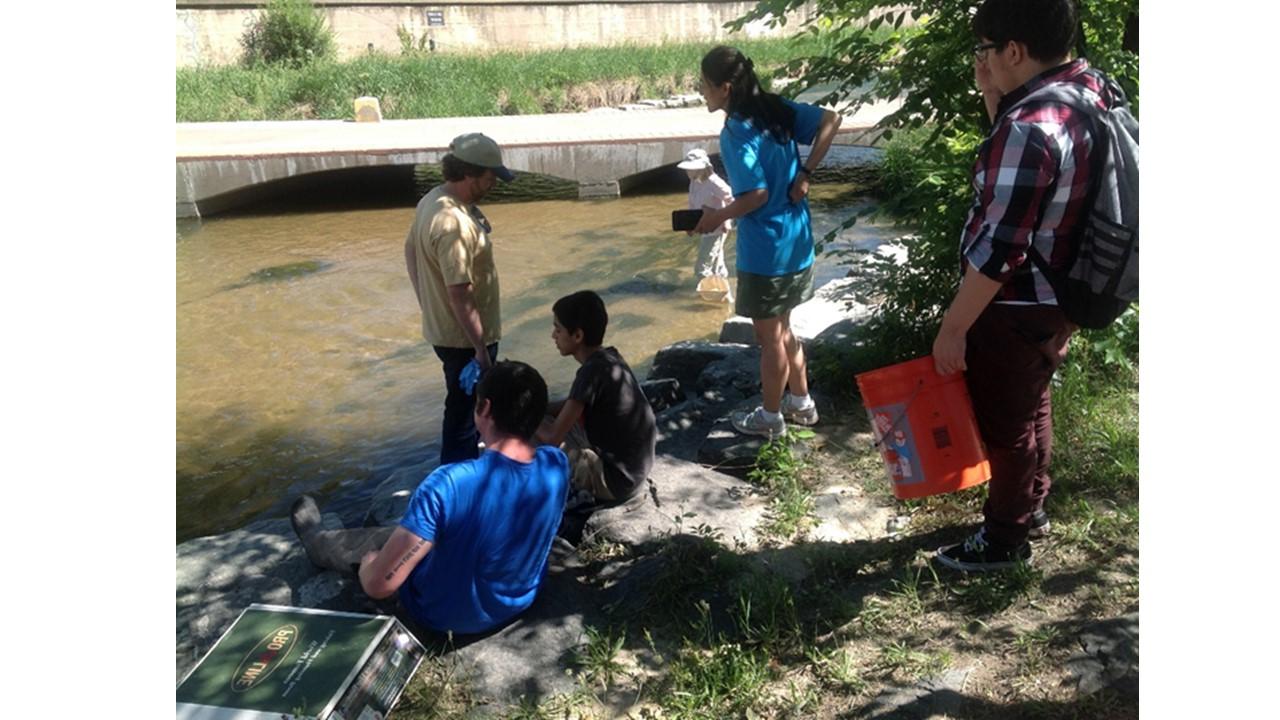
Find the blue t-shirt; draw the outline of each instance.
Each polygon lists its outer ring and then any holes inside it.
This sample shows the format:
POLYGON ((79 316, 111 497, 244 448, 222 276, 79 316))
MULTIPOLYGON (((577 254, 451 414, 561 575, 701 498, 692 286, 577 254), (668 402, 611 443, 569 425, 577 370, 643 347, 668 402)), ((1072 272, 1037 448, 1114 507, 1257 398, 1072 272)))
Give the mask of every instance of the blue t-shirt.
POLYGON ((468 633, 482 632, 502 623, 531 605, 546 572, 548 556, 566 501, 569 474, 568 459, 559 448, 540 446, 532 462, 520 463, 490 449, 476 459, 442 466, 433 471, 417 488, 399 525, 434 545, 399 590, 400 601, 418 622, 435 630, 468 633))
POLYGON ((768 200, 765 205, 741 217, 738 225, 736 265, 738 269, 761 275, 776 276, 794 273, 806 268, 814 262, 814 248, 807 197, 795 204, 790 201, 789 192, 800 166, 796 143, 810 145, 814 141, 824 110, 818 106, 783 99, 785 103, 796 111, 792 134, 795 142, 779 144, 769 134, 754 127, 749 119, 733 116, 728 118, 720 135, 720 152, 734 196, 739 197, 749 191, 764 188, 768 190, 768 200))

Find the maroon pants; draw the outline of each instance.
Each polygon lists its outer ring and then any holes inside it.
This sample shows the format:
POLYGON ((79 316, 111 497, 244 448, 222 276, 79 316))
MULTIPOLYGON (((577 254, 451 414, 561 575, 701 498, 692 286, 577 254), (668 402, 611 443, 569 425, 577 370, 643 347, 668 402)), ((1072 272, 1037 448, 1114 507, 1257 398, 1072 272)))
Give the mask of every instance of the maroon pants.
POLYGON ((985 539, 997 545, 1016 546, 1026 541, 1031 515, 1043 505, 1051 484, 1048 472, 1052 449, 1052 427, 1050 381, 1054 372, 1064 360, 1072 328, 1056 305, 1010 305, 991 303, 968 331, 966 346, 966 378, 980 433, 987 449, 992 472, 984 514, 985 539))

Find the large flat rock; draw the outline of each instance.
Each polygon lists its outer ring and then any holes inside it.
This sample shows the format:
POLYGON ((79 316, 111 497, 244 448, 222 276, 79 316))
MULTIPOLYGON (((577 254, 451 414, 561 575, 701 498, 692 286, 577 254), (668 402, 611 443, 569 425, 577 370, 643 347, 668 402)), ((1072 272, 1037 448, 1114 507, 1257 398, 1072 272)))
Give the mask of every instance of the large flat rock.
POLYGON ((651 472, 651 489, 645 496, 623 506, 597 511, 587 521, 583 541, 598 538, 633 546, 643 545, 673 535, 691 531, 700 526, 720 535, 730 546, 739 541, 746 547, 755 547, 758 540, 756 529, 767 506, 765 500, 746 482, 693 463, 659 455, 651 472))

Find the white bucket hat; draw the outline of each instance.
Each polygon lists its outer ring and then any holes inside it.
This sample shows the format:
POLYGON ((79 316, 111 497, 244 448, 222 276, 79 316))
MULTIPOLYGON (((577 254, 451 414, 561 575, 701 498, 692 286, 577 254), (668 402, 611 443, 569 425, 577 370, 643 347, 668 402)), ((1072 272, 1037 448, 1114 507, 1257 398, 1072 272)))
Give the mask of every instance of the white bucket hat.
POLYGON ((687 153, 683 161, 676 166, 681 169, 690 170, 707 169, 713 167, 706 151, 700 148, 691 150, 687 153))

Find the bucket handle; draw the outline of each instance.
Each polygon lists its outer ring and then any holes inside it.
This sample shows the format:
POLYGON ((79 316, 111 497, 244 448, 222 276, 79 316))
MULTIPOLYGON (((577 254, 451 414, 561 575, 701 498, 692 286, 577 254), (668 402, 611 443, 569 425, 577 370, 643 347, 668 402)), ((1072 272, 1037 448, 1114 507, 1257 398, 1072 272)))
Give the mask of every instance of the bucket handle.
MULTIPOLYGON (((874 442, 873 447, 877 449, 881 449, 886 439, 896 430, 903 419, 907 417, 910 407, 925 385, 924 380, 917 380, 917 386, 909 398, 901 413, 891 423, 887 431, 878 439, 874 442)), ((872 426, 873 434, 877 433, 873 419, 872 426)))

